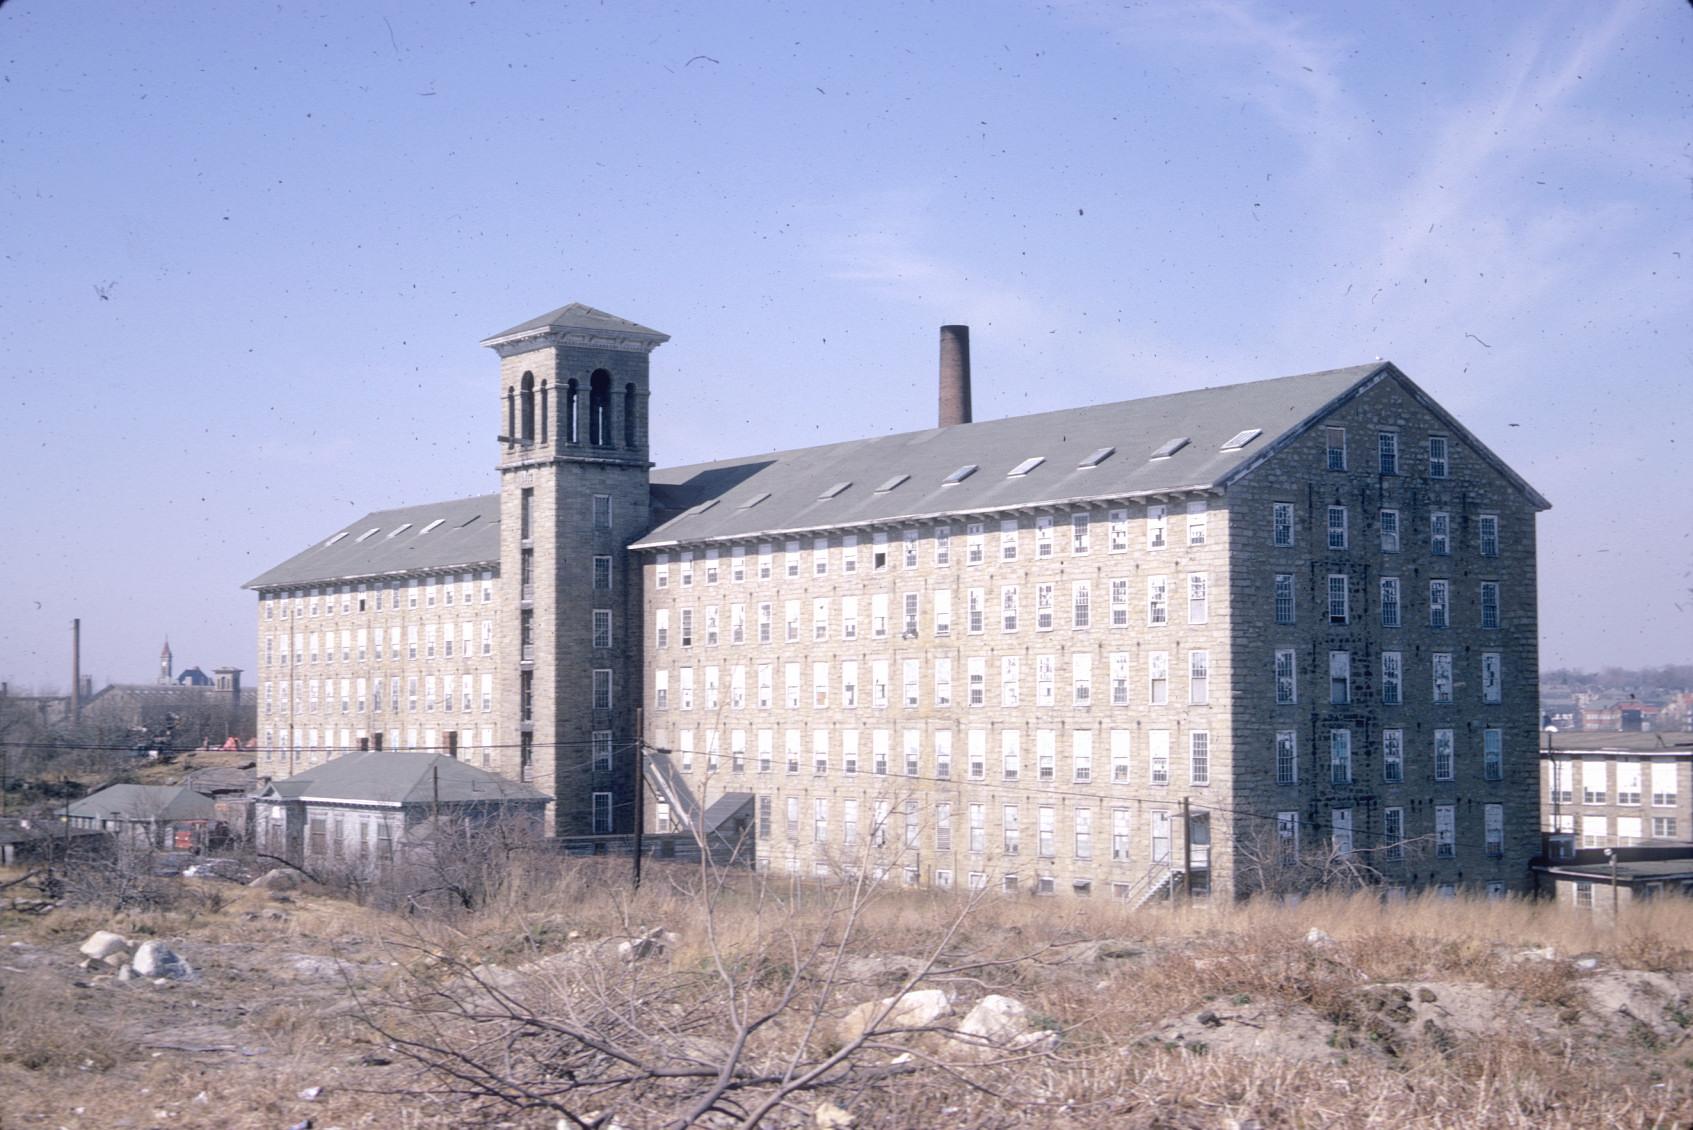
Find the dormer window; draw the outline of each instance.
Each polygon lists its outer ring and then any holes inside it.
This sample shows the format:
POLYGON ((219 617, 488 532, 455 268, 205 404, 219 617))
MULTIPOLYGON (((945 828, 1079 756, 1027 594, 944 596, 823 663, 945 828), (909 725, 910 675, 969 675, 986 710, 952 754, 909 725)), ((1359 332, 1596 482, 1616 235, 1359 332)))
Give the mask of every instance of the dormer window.
POLYGON ((1029 457, 1023 460, 1007 472, 1007 477, 1024 477, 1045 461, 1044 457, 1029 457))
POLYGON ((966 464, 957 469, 943 480, 943 486, 957 485, 978 471, 978 465, 972 464, 966 464))

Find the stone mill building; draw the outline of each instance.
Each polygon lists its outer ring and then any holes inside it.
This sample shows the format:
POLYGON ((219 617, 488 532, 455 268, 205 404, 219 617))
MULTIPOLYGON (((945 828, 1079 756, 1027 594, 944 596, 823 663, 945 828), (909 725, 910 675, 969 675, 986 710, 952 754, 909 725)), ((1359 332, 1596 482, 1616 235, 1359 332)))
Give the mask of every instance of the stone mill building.
POLYGON ((551 796, 554 831, 574 838, 677 831, 739 845, 743 858, 773 872, 826 877, 864 871, 915 884, 1143 902, 1180 888, 1243 894, 1293 867, 1349 868, 1391 888, 1523 890, 1539 847, 1535 515, 1549 504, 1395 365, 1385 362, 972 423, 967 330, 942 327, 941 417, 933 429, 655 470, 648 447, 651 355, 666 335, 577 303, 487 338, 497 355, 498 493, 367 514, 248 583, 258 596, 260 773, 280 778, 359 748, 435 749, 536 785, 551 796))

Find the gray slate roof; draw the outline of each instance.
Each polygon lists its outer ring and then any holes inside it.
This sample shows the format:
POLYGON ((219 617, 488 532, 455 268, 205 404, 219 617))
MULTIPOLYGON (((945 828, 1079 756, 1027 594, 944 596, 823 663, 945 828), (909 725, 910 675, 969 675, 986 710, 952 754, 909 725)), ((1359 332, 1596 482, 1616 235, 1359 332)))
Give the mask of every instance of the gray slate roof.
POLYGON ((271 795, 305 801, 344 801, 379 804, 432 804, 436 798, 436 777, 438 773, 440 803, 507 801, 545 801, 549 798, 530 786, 447 756, 425 752, 374 751, 349 754, 275 783, 260 796, 271 795))
POLYGON ((668 336, 659 331, 581 303, 572 303, 558 309, 531 319, 484 339, 482 345, 491 346, 510 339, 536 335, 550 330, 579 331, 591 334, 633 335, 651 338, 658 342, 668 341, 668 336))
POLYGON ((1391 364, 1379 363, 901 434, 655 471, 652 476, 655 505, 674 514, 637 543, 638 548, 872 524, 1018 507, 1220 490, 1249 471, 1342 402, 1385 378, 1398 381, 1541 506, 1545 501, 1391 364), (1239 450, 1222 451, 1223 444, 1248 428, 1262 431, 1239 450), (1105 447, 1115 451, 1096 466, 1084 469, 1077 464, 1105 447), (1189 441, 1165 459, 1152 456, 1171 440, 1189 441), (978 470, 953 486, 942 482, 968 464, 978 470), (1019 477, 1007 473, 1034 456, 1045 460, 1019 477), (883 493, 877 490, 902 474, 910 477, 883 493), (829 498, 821 497, 843 483, 850 484, 829 498))
POLYGON ((1385 366, 1374 364, 1303 375, 913 432, 654 472, 654 482, 670 487, 659 496, 670 506, 688 506, 718 495, 722 500, 702 513, 686 513, 663 524, 640 543, 651 545, 810 529, 1091 498, 1136 496, 1214 487, 1272 443, 1385 366), (1218 450, 1234 435, 1252 427, 1263 432, 1239 452, 1218 450), (1151 460, 1154 450, 1180 436, 1191 441, 1168 459, 1151 460), (1006 475, 1024 459, 1039 456, 1045 461, 1021 478, 1006 475), (1106 446, 1116 451, 1096 467, 1083 469, 1077 463, 1106 446), (942 486, 943 480, 968 464, 979 470, 955 486, 942 486), (887 493, 876 493, 878 487, 900 473, 911 477, 887 493), (841 481, 852 484, 833 499, 818 497, 841 481), (767 491, 771 497, 744 511, 741 503, 767 491))
POLYGON ((415 571, 498 565, 499 555, 500 495, 489 494, 370 513, 248 582, 243 587, 257 589, 298 584, 375 578, 415 571))
POLYGON ((105 788, 69 805, 67 811, 70 817, 103 820, 148 821, 209 820, 215 818, 215 804, 211 798, 181 786, 153 786, 134 784, 119 784, 105 788))

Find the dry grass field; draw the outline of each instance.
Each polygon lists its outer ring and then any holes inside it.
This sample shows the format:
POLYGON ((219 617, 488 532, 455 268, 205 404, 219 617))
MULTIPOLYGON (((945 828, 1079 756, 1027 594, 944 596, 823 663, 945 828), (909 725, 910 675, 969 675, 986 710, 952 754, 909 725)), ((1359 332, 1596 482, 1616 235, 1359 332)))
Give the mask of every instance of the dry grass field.
POLYGON ((1538 904, 1431 900, 1388 907, 1366 898, 1125 912, 1105 901, 952 897, 869 887, 799 887, 742 874, 722 884, 687 869, 655 869, 635 895, 622 868, 552 859, 517 870, 482 909, 443 917, 385 914, 311 888, 279 893, 209 880, 184 880, 168 908, 117 914, 67 906, 42 916, 0 915, 0 1127, 260 1127, 615 1126, 1096 1127, 1637 1127, 1693 1125, 1693 904, 1672 899, 1628 913, 1617 928, 1538 904), (97 928, 164 941, 195 966, 194 980, 158 984, 80 967, 79 943, 97 928), (1025 1006, 1011 1028, 984 1034, 965 1020, 993 993, 1025 1006), (892 1004, 905 990, 938 1007, 925 1013, 892 1004))

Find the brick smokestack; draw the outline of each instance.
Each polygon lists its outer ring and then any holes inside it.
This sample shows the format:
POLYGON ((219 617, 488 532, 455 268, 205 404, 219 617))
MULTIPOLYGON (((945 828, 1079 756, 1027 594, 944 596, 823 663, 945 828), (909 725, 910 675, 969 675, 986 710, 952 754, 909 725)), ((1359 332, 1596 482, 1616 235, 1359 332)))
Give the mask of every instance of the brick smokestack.
POLYGON ((79 720, 82 701, 82 679, 80 665, 80 617, 72 620, 72 683, 70 709, 73 720, 79 720))
POLYGON ((939 373, 939 427, 970 423, 972 419, 971 398, 971 372, 969 338, 969 327, 964 325, 943 325, 940 330, 939 373))

